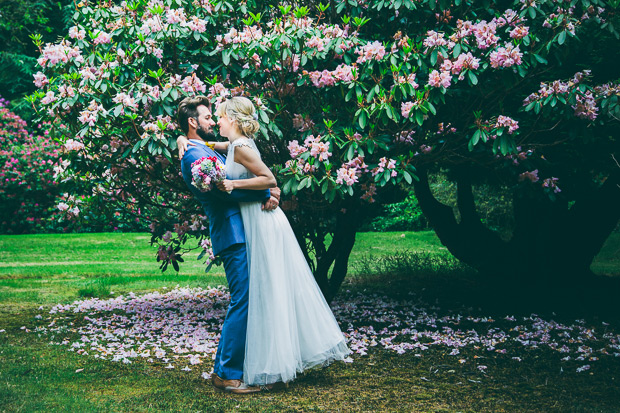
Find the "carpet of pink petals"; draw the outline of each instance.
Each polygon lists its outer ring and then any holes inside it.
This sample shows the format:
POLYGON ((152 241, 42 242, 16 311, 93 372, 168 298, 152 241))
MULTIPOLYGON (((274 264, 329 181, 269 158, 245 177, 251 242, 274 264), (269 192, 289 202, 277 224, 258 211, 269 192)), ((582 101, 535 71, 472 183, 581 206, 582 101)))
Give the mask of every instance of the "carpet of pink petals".
MULTIPOLYGON (((376 294, 347 292, 331 306, 353 352, 346 362, 365 356, 371 346, 399 354, 411 353, 418 357, 442 355, 454 358, 454 364, 467 365, 481 374, 489 373, 489 368, 480 361, 503 358, 515 363, 526 362, 531 352, 550 351, 553 357, 557 357, 558 369, 578 373, 596 370, 595 366, 606 359, 620 357, 620 335, 604 322, 597 326, 578 319, 566 324, 544 319, 534 314, 527 317, 504 316, 498 319, 461 314, 424 303, 411 292, 406 300, 397 300, 376 294), (427 353, 434 348, 441 353, 427 353)), ((132 363, 139 361, 156 364, 166 368, 198 373, 208 379, 230 295, 224 287, 204 289, 178 286, 170 291, 155 292, 139 295, 133 293, 109 299, 92 298, 54 306, 46 316, 36 315, 36 327, 21 329, 50 338, 50 345, 61 346, 79 354, 113 362, 132 363)))

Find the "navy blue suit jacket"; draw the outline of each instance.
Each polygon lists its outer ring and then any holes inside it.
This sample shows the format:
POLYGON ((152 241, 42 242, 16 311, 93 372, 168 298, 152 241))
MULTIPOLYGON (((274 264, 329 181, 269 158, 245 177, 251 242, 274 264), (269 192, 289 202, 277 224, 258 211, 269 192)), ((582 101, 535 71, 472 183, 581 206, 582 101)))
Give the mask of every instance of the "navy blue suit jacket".
POLYGON ((202 157, 216 156, 223 164, 227 158, 203 144, 196 142, 196 146, 189 146, 181 161, 181 169, 184 181, 202 205, 209 220, 210 233, 213 251, 215 255, 234 244, 245 243, 245 235, 238 202, 249 202, 264 201, 270 197, 269 189, 260 191, 236 189, 229 194, 215 188, 207 192, 202 192, 192 185, 191 164, 202 157))

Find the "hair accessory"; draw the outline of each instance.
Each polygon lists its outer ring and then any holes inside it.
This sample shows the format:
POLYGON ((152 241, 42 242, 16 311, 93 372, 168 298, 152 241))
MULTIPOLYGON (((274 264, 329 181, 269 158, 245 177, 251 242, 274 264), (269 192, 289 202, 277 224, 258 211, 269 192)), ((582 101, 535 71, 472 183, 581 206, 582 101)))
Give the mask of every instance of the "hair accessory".
POLYGON ((253 119, 257 121, 258 121, 258 114, 259 113, 255 112, 253 114, 253 119))

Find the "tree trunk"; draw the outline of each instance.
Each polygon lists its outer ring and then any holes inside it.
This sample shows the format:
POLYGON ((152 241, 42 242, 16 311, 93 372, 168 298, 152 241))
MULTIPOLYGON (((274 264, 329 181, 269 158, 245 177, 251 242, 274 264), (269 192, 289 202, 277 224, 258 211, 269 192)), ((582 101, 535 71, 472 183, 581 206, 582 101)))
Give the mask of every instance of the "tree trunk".
POLYGON ((322 255, 316 257, 317 264, 314 273, 315 278, 327 302, 331 302, 336 295, 347 273, 348 263, 350 254, 355 242, 355 238, 359 223, 361 222, 359 216, 352 211, 348 211, 337 218, 336 229, 329 247, 322 255), (332 268, 331 274, 328 278, 330 268, 332 268))
POLYGON ((592 282, 591 263, 620 219, 620 172, 609 177, 604 184, 582 200, 577 201, 569 210, 566 202, 553 202, 544 196, 533 197, 516 195, 514 200, 515 230, 510 241, 504 241, 492 231, 484 227, 476 213, 471 185, 466 171, 461 172, 457 181, 457 201, 461 219, 458 223, 451 208, 440 203, 431 192, 426 171, 419 171, 420 181, 415 184, 414 189, 422 210, 435 230, 440 240, 456 258, 478 270, 482 274, 515 288, 520 293, 578 289, 586 282, 592 282))

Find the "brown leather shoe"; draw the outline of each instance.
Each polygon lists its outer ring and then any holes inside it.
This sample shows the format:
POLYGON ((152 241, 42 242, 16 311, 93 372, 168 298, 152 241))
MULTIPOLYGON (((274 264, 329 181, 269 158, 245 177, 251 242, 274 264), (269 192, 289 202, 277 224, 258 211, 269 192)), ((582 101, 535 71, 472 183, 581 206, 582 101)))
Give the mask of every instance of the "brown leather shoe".
POLYGON ((212 376, 212 383, 217 389, 236 394, 249 394, 259 392, 262 390, 258 387, 249 386, 240 380, 229 380, 223 379, 214 373, 212 376))

